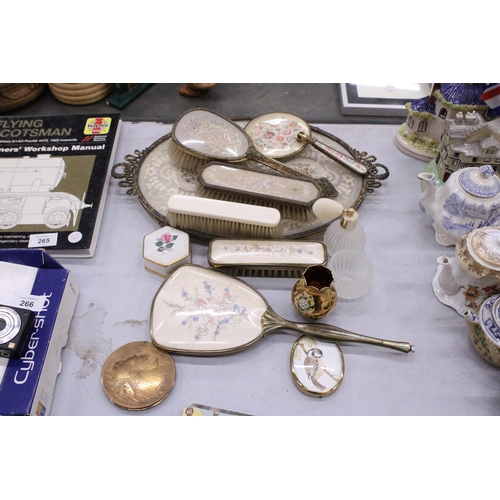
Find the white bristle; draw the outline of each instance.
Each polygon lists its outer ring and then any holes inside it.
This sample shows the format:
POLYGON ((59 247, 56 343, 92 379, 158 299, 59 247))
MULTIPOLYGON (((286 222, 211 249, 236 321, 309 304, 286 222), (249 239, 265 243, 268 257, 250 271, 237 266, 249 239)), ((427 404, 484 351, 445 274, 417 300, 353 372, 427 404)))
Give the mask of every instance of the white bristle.
POLYGON ((228 192, 223 192, 207 189, 200 184, 198 184, 196 188, 197 195, 201 197, 238 203, 242 203, 252 205, 256 205, 265 207, 276 208, 281 214, 281 219, 290 219, 299 221, 310 222, 314 219, 314 215, 310 206, 305 208, 299 206, 287 205, 272 201, 267 200, 263 198, 259 199, 245 197, 242 195, 233 194, 228 192))
POLYGON ((312 205, 320 195, 320 188, 311 180, 297 179, 258 170, 254 168, 247 168, 226 163, 212 162, 201 167, 197 177, 197 195, 202 197, 268 207, 275 208, 280 211, 282 218, 308 222, 315 219, 312 209, 312 205))
POLYGON ((211 199, 184 195, 174 195, 167 202, 169 224, 174 227, 185 230, 190 229, 214 235, 223 236, 250 237, 268 239, 276 239, 282 237, 283 230, 280 213, 277 209, 211 199))
POLYGON ((326 198, 320 198, 313 204, 312 211, 319 219, 327 220, 331 219, 335 219, 341 215, 344 209, 342 205, 336 201, 332 199, 326 198))
POLYGON ((167 150, 170 157, 170 163, 174 166, 191 173, 196 173, 200 167, 209 162, 210 160, 201 158, 191 154, 177 146, 172 139, 167 146, 167 150))

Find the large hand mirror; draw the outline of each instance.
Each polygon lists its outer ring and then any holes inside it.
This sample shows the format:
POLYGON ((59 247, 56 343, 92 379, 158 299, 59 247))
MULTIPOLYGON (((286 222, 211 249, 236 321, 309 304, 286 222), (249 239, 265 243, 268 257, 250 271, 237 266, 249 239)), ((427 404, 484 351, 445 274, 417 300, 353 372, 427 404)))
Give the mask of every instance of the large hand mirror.
POLYGON ((258 291, 240 279, 228 276, 218 271, 193 264, 186 264, 173 272, 163 283, 154 298, 151 311, 150 324, 150 333, 153 343, 158 347, 174 353, 196 355, 216 355, 236 352, 248 348, 267 335, 278 330, 293 330, 314 338, 330 341, 358 342, 393 349, 407 353, 413 351, 413 346, 408 343, 379 339, 358 334, 327 324, 290 322, 277 315, 258 291))

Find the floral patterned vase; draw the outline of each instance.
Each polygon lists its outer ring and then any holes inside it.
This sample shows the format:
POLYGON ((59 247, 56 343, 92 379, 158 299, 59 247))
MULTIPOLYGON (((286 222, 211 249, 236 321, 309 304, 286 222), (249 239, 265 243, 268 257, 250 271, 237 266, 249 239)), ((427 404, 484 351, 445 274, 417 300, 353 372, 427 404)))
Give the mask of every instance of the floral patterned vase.
POLYGON ((319 319, 324 317, 334 309, 337 303, 337 294, 334 285, 334 281, 332 273, 329 269, 321 265, 317 265, 308 267, 301 278, 295 284, 292 291, 292 303, 296 311, 304 317, 310 319, 319 319))

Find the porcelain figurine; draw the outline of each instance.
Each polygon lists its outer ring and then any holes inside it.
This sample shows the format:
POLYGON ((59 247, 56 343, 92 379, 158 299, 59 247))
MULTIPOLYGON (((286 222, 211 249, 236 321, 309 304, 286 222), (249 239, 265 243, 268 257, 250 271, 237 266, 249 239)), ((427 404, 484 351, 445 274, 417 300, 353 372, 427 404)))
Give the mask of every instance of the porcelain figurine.
POLYGON ((445 183, 439 186, 434 173, 422 172, 417 176, 426 186, 420 197, 420 207, 422 211, 432 217, 436 242, 443 246, 454 246, 460 238, 475 229, 487 226, 496 226, 500 221, 500 181, 490 164, 479 167, 464 168, 453 173, 445 183))
POLYGON ((496 366, 500 366, 500 321, 499 317, 500 301, 500 295, 494 295, 484 301, 479 310, 478 315, 471 311, 467 311, 464 316, 470 324, 469 336, 472 343, 477 352, 485 359, 496 366))

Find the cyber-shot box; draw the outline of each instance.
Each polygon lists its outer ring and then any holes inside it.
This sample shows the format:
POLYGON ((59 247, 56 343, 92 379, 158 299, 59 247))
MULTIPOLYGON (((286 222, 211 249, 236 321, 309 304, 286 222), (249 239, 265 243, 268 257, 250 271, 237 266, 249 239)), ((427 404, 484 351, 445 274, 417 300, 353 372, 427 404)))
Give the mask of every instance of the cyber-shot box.
POLYGON ((18 357, 0 357, 0 416, 42 415, 49 415, 57 379, 62 367, 61 352, 67 342, 70 324, 75 310, 79 292, 72 273, 42 249, 0 249, 0 305, 8 308, 18 308, 31 310, 36 314, 18 357))

